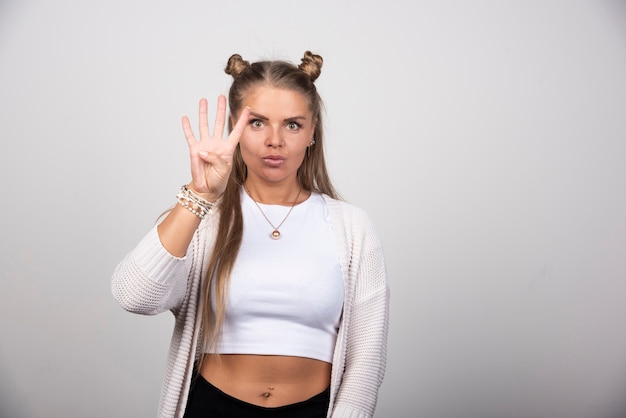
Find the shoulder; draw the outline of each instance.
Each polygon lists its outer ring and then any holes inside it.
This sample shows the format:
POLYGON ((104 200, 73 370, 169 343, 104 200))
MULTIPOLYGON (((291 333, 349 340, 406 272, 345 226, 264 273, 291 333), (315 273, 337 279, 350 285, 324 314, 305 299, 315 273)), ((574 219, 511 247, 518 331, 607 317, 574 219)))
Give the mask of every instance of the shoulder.
POLYGON ((363 209, 350 203, 340 200, 332 198, 326 195, 322 195, 326 203, 331 221, 338 229, 345 231, 348 240, 353 240, 360 241, 364 240, 371 241, 379 241, 379 239, 375 224, 367 212, 363 209))
POLYGON ((352 215, 366 215, 365 211, 361 208, 345 201, 333 198, 327 195, 321 194, 328 207, 330 211, 335 211, 352 215))
POLYGON ((336 199, 324 194, 321 194, 328 208, 331 217, 336 216, 342 217, 346 221, 369 224, 373 222, 365 210, 359 207, 345 201, 336 199))

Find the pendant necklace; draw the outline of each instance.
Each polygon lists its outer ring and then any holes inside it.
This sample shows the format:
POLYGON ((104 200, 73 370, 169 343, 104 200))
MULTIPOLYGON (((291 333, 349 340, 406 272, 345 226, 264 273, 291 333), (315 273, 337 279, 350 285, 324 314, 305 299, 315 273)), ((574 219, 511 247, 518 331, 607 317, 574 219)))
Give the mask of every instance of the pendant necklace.
POLYGON ((265 219, 268 223, 273 229, 270 235, 271 238, 275 240, 279 239, 281 236, 279 229, 287 219, 297 203, 302 190, 302 188, 300 188, 298 193, 294 201, 289 210, 285 216, 280 223, 276 226, 273 224, 264 212, 259 204, 252 196, 246 185, 244 185, 244 189, 248 195, 255 204, 265 219))

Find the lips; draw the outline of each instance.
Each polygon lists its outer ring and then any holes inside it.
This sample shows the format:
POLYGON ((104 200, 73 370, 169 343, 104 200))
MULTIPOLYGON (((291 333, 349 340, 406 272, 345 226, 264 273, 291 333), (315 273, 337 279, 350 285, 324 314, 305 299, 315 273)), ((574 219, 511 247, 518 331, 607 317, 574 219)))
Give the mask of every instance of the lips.
POLYGON ((278 167, 283 164, 286 158, 284 156, 278 155, 269 155, 262 158, 266 165, 270 166, 271 167, 278 167))

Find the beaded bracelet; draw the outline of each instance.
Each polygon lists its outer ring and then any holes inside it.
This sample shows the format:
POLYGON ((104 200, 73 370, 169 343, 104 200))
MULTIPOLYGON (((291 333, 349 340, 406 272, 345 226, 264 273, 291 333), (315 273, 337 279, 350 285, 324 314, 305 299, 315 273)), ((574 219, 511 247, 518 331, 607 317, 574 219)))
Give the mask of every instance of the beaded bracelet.
POLYGON ((187 185, 183 185, 180 190, 176 196, 178 203, 179 204, 187 209, 197 216, 202 219, 207 215, 214 205, 214 203, 209 202, 198 195, 190 189, 189 189, 187 185))

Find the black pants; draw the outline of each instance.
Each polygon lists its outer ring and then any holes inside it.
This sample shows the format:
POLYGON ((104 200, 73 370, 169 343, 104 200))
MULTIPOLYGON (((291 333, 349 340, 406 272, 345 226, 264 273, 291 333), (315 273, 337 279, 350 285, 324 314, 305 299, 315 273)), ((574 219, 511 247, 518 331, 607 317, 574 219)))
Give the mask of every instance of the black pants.
POLYGON ((193 381, 189 395, 184 418, 325 418, 328 410, 330 397, 330 388, 305 401, 283 406, 270 408, 258 406, 242 401, 223 392, 204 379, 201 375, 197 374, 193 381))

